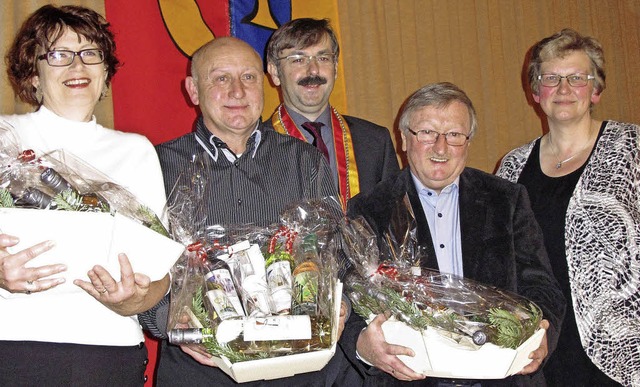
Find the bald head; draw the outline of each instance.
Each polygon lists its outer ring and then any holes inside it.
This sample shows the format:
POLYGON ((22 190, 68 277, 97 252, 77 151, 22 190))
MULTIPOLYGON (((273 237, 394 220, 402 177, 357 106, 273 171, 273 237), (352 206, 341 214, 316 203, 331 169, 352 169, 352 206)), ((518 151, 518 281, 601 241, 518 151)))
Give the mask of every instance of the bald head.
POLYGON ((202 46, 193 53, 191 65, 191 73, 194 78, 197 79, 199 70, 203 63, 209 62, 221 53, 228 53, 233 52, 250 58, 250 64, 254 64, 261 68, 262 68, 262 60, 259 54, 247 43, 240 39, 233 37, 221 37, 210 41, 202 46))
POLYGON ((239 39, 231 37, 222 37, 211 41, 200 48, 194 54, 192 60, 192 75, 186 78, 185 83, 186 89, 193 104, 199 106, 206 129, 224 141, 231 150, 237 154, 244 152, 246 141, 258 124, 264 105, 263 85, 264 73, 261 58, 251 46, 239 39))

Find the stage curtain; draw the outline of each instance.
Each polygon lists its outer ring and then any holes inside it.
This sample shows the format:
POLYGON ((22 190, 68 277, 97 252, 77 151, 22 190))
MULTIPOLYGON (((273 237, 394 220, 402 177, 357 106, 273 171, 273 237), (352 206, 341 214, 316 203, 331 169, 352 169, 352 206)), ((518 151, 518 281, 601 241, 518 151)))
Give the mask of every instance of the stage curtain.
POLYGON ((542 125, 524 90, 523 69, 526 53, 535 42, 567 27, 597 38, 604 45, 608 86, 594 112, 596 118, 640 123, 640 77, 637 72, 640 61, 640 1, 634 0, 475 0, 340 0, 339 12, 345 68, 344 73, 349 113, 363 117, 391 128, 400 106, 406 97, 424 84, 441 81, 453 82, 465 90, 472 100, 479 116, 479 128, 470 150, 469 165, 490 172, 507 151, 542 134, 542 125))

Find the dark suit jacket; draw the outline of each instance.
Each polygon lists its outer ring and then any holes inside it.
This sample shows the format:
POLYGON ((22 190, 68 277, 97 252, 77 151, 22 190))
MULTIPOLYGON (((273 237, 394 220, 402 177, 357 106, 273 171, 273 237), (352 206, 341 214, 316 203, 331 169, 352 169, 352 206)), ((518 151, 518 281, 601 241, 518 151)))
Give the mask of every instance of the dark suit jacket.
MULTIPOLYGON (((393 143, 389 131, 385 128, 365 120, 349 116, 343 116, 350 130, 351 134, 359 177, 360 187, 360 192, 366 192, 370 190, 379 182, 393 176, 399 172, 399 167, 393 143)), ((263 123, 267 127, 273 128, 271 120, 270 118, 263 123)))
MULTIPOLYGON (((527 193, 524 187, 472 168, 466 168, 460 176, 459 191, 460 221, 464 277, 511 291, 531 299, 543 310, 544 316, 551 324, 547 334, 550 352, 554 350, 565 307, 565 300, 557 282, 553 276, 543 242, 542 234, 531 209, 527 193)), ((417 222, 419 243, 427 249, 429 257, 423 266, 437 269, 438 265, 427 221, 408 167, 395 177, 378 184, 373 190, 356 196, 349 203, 349 217, 363 215, 379 236, 387 228, 391 212, 398 201, 408 194, 417 222)), ((353 315, 341 339, 341 344, 346 354, 361 370, 370 375, 380 375, 380 370, 370 370, 355 360, 355 344, 360 330, 365 324, 353 315)), ((501 381, 483 381, 482 385, 509 384, 518 385, 536 383, 535 379, 543 377, 539 371, 532 377, 517 376, 501 381)), ((380 381, 378 376, 374 377, 374 385, 384 384, 385 373, 380 381)), ((428 378, 422 384, 434 382, 428 378)), ((385 381, 390 382, 395 380, 390 377, 385 381)))

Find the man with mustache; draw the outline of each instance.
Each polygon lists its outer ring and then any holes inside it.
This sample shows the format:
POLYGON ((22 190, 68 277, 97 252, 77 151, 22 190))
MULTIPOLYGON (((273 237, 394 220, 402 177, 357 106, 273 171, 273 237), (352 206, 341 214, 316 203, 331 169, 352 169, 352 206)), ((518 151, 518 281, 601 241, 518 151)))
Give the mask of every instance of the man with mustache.
POLYGON ((275 85, 280 87, 284 102, 276 110, 270 120, 264 123, 281 133, 285 133, 311 143, 327 158, 344 203, 356 194, 370 190, 377 183, 397 173, 399 168, 392 140, 387 129, 362 119, 341 115, 328 103, 337 75, 339 47, 336 37, 327 20, 302 18, 290 21, 279 28, 272 36, 267 47, 267 69, 275 85))

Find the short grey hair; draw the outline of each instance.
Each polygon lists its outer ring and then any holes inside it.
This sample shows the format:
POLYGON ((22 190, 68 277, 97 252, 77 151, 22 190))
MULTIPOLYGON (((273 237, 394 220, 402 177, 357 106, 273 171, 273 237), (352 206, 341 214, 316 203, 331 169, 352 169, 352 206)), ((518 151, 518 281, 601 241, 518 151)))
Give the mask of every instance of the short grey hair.
POLYGON ((414 92, 403 104, 398 122, 399 127, 405 134, 409 127, 409 123, 412 116, 418 109, 429 106, 433 106, 439 109, 444 108, 457 101, 463 103, 468 109, 471 126, 469 137, 473 138, 477 129, 477 117, 475 109, 470 99, 467 94, 454 84, 447 82, 439 82, 426 85, 414 92))

